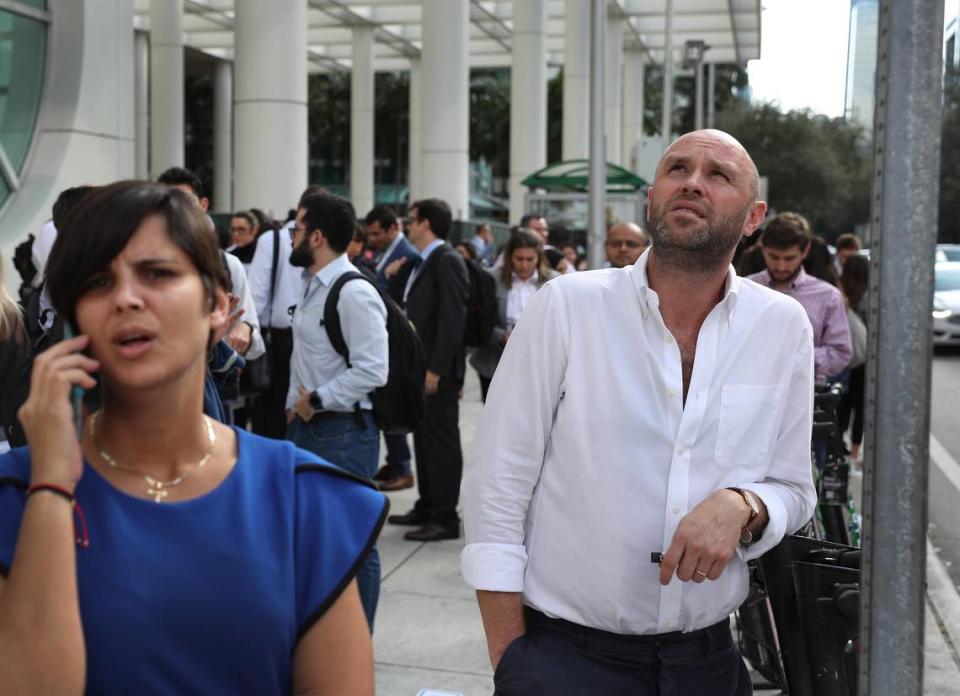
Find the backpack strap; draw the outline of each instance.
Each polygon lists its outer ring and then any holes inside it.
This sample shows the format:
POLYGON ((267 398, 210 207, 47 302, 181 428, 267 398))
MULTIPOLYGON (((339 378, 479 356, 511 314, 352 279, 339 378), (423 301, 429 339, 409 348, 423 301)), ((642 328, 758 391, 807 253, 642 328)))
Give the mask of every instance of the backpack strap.
POLYGON ((268 305, 269 309, 266 329, 268 333, 271 327, 273 306, 275 294, 275 288, 278 271, 279 253, 280 231, 275 229, 273 232, 273 252, 271 270, 271 279, 268 305))

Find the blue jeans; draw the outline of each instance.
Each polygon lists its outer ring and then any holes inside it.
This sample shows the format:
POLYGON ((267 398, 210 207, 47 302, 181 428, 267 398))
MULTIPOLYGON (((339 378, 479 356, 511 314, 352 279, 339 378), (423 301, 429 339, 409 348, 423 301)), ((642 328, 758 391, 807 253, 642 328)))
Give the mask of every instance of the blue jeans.
MULTIPOLYGON (((360 429, 354 414, 339 414, 306 422, 296 417, 289 425, 287 436, 296 446, 311 452, 347 471, 371 482, 378 466, 380 434, 369 411, 364 411, 363 416, 366 427, 360 429)), ((375 544, 358 571, 357 579, 361 601, 371 632, 374 625, 374 618, 379 596, 381 568, 378 550, 375 544)))
POLYGON ((394 476, 405 476, 411 474, 411 455, 407 440, 407 434, 384 433, 384 440, 386 444, 387 452, 386 462, 389 469, 394 476))

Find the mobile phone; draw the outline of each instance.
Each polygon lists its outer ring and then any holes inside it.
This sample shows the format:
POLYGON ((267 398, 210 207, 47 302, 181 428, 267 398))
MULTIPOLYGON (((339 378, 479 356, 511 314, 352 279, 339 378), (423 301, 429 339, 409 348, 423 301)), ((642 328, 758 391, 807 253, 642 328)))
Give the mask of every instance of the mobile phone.
MULTIPOLYGON (((83 405, 84 389, 79 385, 74 385, 70 392, 70 400, 73 412, 73 418, 74 426, 78 439, 83 440, 83 405)), ((64 339, 68 340, 76 336, 77 332, 70 322, 64 320, 64 339)))

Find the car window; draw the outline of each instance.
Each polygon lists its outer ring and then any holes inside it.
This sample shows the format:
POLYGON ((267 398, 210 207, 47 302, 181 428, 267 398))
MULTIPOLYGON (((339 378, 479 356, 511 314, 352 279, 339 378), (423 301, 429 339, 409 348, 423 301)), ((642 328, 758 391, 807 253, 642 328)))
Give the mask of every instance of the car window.
POLYGON ((960 290, 960 268, 953 268, 947 269, 938 267, 935 271, 935 291, 941 291, 960 290))
POLYGON ((942 250, 947 261, 960 261, 960 248, 946 248, 942 250))

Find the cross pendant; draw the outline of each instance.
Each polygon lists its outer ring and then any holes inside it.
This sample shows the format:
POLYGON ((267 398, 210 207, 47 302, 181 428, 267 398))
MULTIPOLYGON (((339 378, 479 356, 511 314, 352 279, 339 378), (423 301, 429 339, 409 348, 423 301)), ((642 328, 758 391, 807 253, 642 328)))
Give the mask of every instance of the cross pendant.
POLYGON ((151 486, 148 490, 148 495, 154 498, 155 503, 161 503, 168 495, 168 491, 161 486, 151 486))

